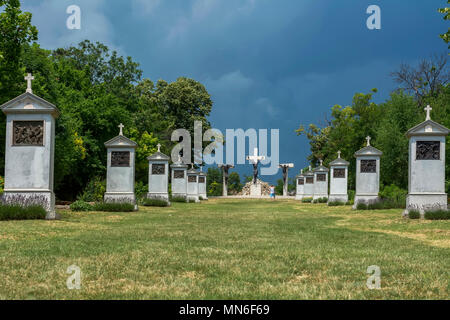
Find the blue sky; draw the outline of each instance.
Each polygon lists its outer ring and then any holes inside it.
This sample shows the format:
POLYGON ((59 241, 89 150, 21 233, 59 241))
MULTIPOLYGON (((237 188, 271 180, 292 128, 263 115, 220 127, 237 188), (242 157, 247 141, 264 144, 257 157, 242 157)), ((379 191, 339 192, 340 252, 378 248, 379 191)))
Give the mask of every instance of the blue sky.
MULTIPOLYGON (((33 13, 33 22, 39 29, 39 44, 48 49, 75 44, 84 39, 102 42, 140 63, 146 78, 172 81, 181 76, 191 77, 203 83, 215 101, 210 119, 213 126, 225 132, 225 128, 255 128, 280 129, 280 162, 294 162, 295 166, 291 176, 306 165, 309 146, 306 137, 296 137, 295 130, 300 124, 321 123, 329 113, 330 107, 336 104, 349 105, 355 92, 367 92, 374 87, 380 89, 375 98, 376 103, 385 100, 396 86, 388 74, 402 63, 415 64, 419 59, 447 51, 447 45, 437 36, 449 27, 436 9, 445 6, 445 0, 278 0, 23 0, 23 9, 33 13), (82 15, 81 30, 67 30, 66 25, 66 8, 71 4, 79 5, 82 15), (368 30, 366 8, 373 3, 381 8, 381 30, 368 30)), ((236 169, 240 174, 251 174, 251 165, 243 165, 236 169)), ((262 178, 271 182, 281 177, 281 171, 278 175, 262 178)))

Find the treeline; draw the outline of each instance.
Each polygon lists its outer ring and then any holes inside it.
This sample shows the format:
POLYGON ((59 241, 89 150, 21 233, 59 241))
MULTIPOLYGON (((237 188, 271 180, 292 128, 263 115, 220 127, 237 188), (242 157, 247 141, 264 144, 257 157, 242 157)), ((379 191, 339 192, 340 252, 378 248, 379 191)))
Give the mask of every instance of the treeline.
MULTIPOLYGON (((0 15, 0 105, 25 92, 26 84, 23 78, 26 73, 32 73, 35 78, 33 82, 33 93, 56 105, 61 111, 61 117, 57 120, 55 163, 55 192, 58 199, 73 200, 84 190, 89 181, 97 181, 104 179, 106 172, 106 150, 103 143, 119 134, 118 124, 125 124, 124 134, 138 143, 136 159, 136 180, 146 184, 148 179, 148 165, 146 157, 156 151, 156 144, 161 143, 162 151, 169 154, 174 143, 170 141, 172 130, 183 127, 193 133, 194 120, 201 120, 205 130, 211 127, 206 117, 210 114, 213 102, 205 87, 200 83, 192 79, 181 77, 171 83, 159 79, 156 83, 148 79, 143 79, 139 64, 130 57, 124 57, 100 43, 92 43, 87 40, 74 47, 45 50, 35 42, 38 38, 38 31, 31 23, 31 14, 20 10, 20 2, 16 0, 0 0, 0 5, 6 9, 0 15)), ((5 116, 1 112, 0 119, 0 172, 4 172, 5 128, 5 116)))
MULTIPOLYGON (((384 152, 381 161, 381 187, 391 185, 406 189, 408 185, 408 140, 405 135, 408 130, 421 122, 425 121, 426 114, 423 108, 429 104, 433 109, 431 114, 432 120, 450 128, 450 95, 448 61, 447 54, 422 61, 417 67, 402 65, 398 71, 392 73, 393 78, 400 84, 399 88, 390 94, 390 98, 383 103, 377 104, 372 101, 373 96, 378 91, 374 88, 371 93, 365 94, 361 93, 355 94, 351 105, 345 107, 338 105, 331 107, 331 119, 325 120, 323 127, 312 124, 305 128, 302 124, 297 131, 297 135, 306 135, 310 143, 311 153, 308 159, 313 166, 317 165, 321 158, 326 166, 337 157, 337 151, 341 150, 343 158, 350 161, 349 174, 349 189, 355 189, 355 170, 356 162, 353 154, 365 145, 367 136, 373 137, 370 144, 384 152)), ((449 192, 450 186, 450 143, 446 143, 446 187, 449 192)))

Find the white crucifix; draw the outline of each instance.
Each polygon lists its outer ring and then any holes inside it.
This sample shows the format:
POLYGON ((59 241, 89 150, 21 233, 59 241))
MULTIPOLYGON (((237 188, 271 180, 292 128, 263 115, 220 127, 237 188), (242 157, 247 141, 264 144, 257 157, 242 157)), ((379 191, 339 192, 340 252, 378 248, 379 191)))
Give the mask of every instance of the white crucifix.
POLYGON ((428 120, 432 120, 431 119, 430 113, 432 109, 429 104, 428 106, 427 104, 427 107, 423 109, 426 111, 426 121, 428 120))
POLYGON ((119 126, 118 126, 120 130, 119 135, 122 136, 123 136, 123 130, 124 126, 121 122, 119 126))
POLYGON ((341 158, 341 151, 340 150, 336 153, 338 153, 338 158, 341 158))
POLYGON ((157 145, 157 152, 160 152, 161 145, 159 142, 157 145))
POLYGON ((370 146, 370 143, 371 137, 369 136, 366 137, 367 142, 367 146, 370 146))
POLYGON ((323 160, 321 159, 318 161, 320 162, 320 166, 324 165, 323 164, 323 160))
POLYGON ((256 164, 262 160, 265 160, 265 156, 258 156, 258 148, 254 148, 254 152, 253 156, 247 156, 247 158, 245 159, 250 161, 254 164, 256 164))
POLYGON ((25 78, 24 78, 27 82, 27 87, 26 92, 28 93, 32 93, 32 80, 36 79, 32 76, 31 72, 30 74, 29 72, 25 78))

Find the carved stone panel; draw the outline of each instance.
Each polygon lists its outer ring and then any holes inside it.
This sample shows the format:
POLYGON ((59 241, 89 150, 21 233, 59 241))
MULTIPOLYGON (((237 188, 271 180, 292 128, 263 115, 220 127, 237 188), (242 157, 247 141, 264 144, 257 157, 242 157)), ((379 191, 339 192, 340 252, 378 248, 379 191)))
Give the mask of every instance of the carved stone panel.
POLYGON ((111 154, 111 167, 129 167, 130 165, 130 152, 128 151, 112 151, 111 154))
POLYGON ((306 184, 313 184, 314 182, 314 178, 312 177, 306 177, 306 184))
POLYGON ((165 164, 152 164, 152 175, 164 175, 165 173, 165 164))
POLYGON ((43 146, 44 138, 44 121, 13 121, 13 146, 43 146))
POLYGON ((205 183, 205 177, 199 177, 199 183, 205 183))
POLYGON ((360 172, 363 173, 376 173, 376 160, 361 160, 360 168, 360 172))
POLYGON ((196 183, 197 181, 197 177, 192 175, 188 176, 188 182, 191 183, 196 183))
POLYGON ((316 180, 321 182, 325 182, 326 180, 326 174, 317 174, 317 176, 316 180))
POLYGON ((336 178, 345 178, 345 170, 347 169, 341 168, 337 168, 333 169, 333 177, 336 178))
POLYGON ((298 179, 298 185, 304 185, 304 180, 305 179, 302 178, 298 179))
POLYGON ((417 141, 416 146, 416 160, 440 160, 440 142, 438 141, 417 141))
POLYGON ((184 179, 184 170, 174 170, 174 179, 184 179))

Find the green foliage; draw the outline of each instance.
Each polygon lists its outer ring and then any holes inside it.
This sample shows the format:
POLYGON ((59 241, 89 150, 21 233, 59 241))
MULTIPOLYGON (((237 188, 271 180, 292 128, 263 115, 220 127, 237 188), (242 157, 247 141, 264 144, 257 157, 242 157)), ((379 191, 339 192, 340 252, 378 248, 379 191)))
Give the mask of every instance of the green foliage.
POLYGON ((328 201, 328 206, 344 206, 345 204, 345 202, 339 201, 330 201, 329 203, 328 201))
POLYGON ((221 196, 222 194, 223 187, 222 182, 222 171, 218 168, 209 167, 207 173, 207 195, 210 196, 221 196))
POLYGON ((302 201, 302 203, 311 203, 313 200, 313 198, 309 197, 305 198, 303 198, 302 201))
POLYGON ((86 202, 82 200, 77 200, 70 205, 70 208, 72 211, 79 212, 93 211, 93 206, 87 202, 86 202))
POLYGON ((0 177, 0 194, 3 194, 4 190, 4 179, 1 175, 0 177))
POLYGON ((171 202, 186 203, 187 201, 188 200, 184 197, 171 197, 170 200, 171 202))
POLYGON ((139 181, 135 183, 135 194, 137 198, 137 199, 141 199, 145 198, 145 197, 148 192, 148 185, 145 184, 141 181, 139 181))
POLYGON ((81 200, 87 202, 95 202, 102 201, 103 199, 104 194, 106 190, 106 181, 99 177, 96 177, 91 180, 90 180, 80 196, 79 195, 78 200, 81 200))
MULTIPOLYGON (((437 10, 444 15, 443 19, 446 20, 450 20, 450 8, 448 7, 444 7, 437 10)), ((448 28, 447 32, 439 36, 447 43, 449 43, 450 41, 450 28, 448 28)), ((449 4, 450 4, 450 0, 446 2, 449 4)), ((450 46, 449 44, 449 48, 450 50, 450 46)))
POLYGON ((387 209, 390 208, 404 208, 406 204, 407 191, 396 186, 396 185, 392 184, 392 185, 384 187, 382 191, 378 194, 381 198, 381 202, 383 203, 383 208, 387 209))
POLYGON ((312 201, 312 203, 327 203, 328 199, 329 198, 323 197, 322 198, 318 198, 312 201))
POLYGON ((42 206, 34 205, 27 206, 15 205, 6 205, 0 204, 0 220, 22 220, 41 219, 45 219, 46 215, 46 210, 42 206))
POLYGON ((94 211, 113 212, 130 212, 134 211, 135 205, 130 203, 111 203, 99 202, 94 204, 93 209, 94 211))
POLYGON ((208 185, 208 196, 222 196, 223 192, 223 187, 222 183, 220 183, 215 181, 208 185))
POLYGON ((275 187, 275 194, 278 195, 282 195, 283 193, 283 179, 278 179, 277 181, 277 185, 275 187))
POLYGON ((363 202, 358 202, 360 203, 357 203, 356 209, 359 210, 368 210, 368 206, 367 204, 363 202))
POLYGON ((450 211, 446 210, 436 210, 434 211, 426 211, 424 215, 425 219, 430 220, 446 220, 450 219, 450 211))
POLYGON ((348 190, 348 197, 349 201, 350 201, 354 200, 355 196, 355 190, 348 190))
POLYGON ((243 185, 241 182, 241 180, 239 174, 236 172, 232 172, 229 174, 228 181, 228 194, 237 194, 242 191, 243 185))
POLYGON ((420 212, 416 210, 411 210, 410 212, 409 210, 408 217, 411 219, 420 219, 420 212))
POLYGON ((159 199, 155 199, 145 198, 144 200, 143 198, 142 205, 145 206, 152 206, 161 207, 165 207, 169 206, 169 203, 167 201, 159 199))

